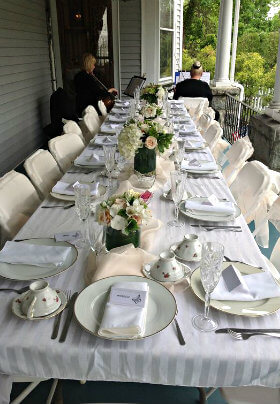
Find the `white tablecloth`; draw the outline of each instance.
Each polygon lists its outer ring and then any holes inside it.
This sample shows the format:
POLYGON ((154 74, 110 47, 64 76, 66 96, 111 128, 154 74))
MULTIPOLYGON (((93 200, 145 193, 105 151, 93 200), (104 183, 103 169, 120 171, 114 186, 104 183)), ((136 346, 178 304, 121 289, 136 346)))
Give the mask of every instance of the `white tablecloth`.
MULTIPOLYGON (((75 379, 140 382, 160 384, 192 386, 226 386, 259 385, 280 387, 280 364, 279 343, 278 339, 259 337, 244 341, 233 340, 229 335, 210 333, 202 333, 193 328, 191 321, 193 316, 203 311, 203 305, 189 289, 176 295, 179 322, 186 340, 186 346, 179 345, 174 324, 170 324, 165 330, 154 336, 138 341, 121 342, 104 340, 93 336, 82 329, 74 319, 71 324, 66 342, 62 344, 55 340, 50 339, 54 320, 32 322, 19 319, 12 314, 10 305, 14 294, 0 293, 0 321, 1 325, 0 346, 0 373, 44 377, 75 379)), ((185 226, 181 229, 168 227, 166 223, 174 217, 173 203, 160 198, 161 191, 156 191, 150 205, 155 216, 165 223, 157 234, 152 253, 157 254, 166 249, 173 243, 180 241, 185 233, 197 233, 202 241, 221 241, 225 247, 225 255, 233 259, 265 267, 265 262, 243 218, 236 219, 234 224, 242 226, 243 231, 239 233, 218 230, 209 232, 190 226, 194 221, 180 215, 180 220, 184 221, 185 226)), ((59 209, 43 209, 39 208, 19 233, 17 238, 40 237, 52 236, 58 232, 80 229, 80 224, 73 208, 67 210, 59 209)), ((84 274, 87 252, 79 249, 79 256, 74 266, 60 275, 49 279, 50 285, 64 290, 81 291, 84 287, 84 274)), ((231 327, 280 328, 279 313, 258 318, 249 318, 234 316, 211 310, 211 314, 219 323, 219 327, 231 327)), ((221 174, 221 179, 187 179, 187 190, 193 194, 207 196, 213 193, 218 197, 232 199, 231 194, 221 174)), ((79 179, 88 181, 92 180, 95 174, 67 174, 62 178, 70 182, 79 179)), ((21 287, 28 283, 1 279, 0 287, 21 287)), ((208 156, 195 152, 187 155, 193 158, 212 157, 211 152, 207 149, 208 156)), ((56 200, 48 198, 49 203, 55 205, 56 200)), ((65 317, 65 312, 62 319, 63 325, 65 317)))

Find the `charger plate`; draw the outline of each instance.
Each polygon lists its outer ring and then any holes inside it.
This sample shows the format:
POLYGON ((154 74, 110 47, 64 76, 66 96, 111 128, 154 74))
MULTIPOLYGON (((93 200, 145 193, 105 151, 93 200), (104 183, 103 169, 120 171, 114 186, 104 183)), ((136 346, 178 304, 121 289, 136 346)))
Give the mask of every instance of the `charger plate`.
MULTIPOLYGON (((60 200, 69 201, 75 201, 75 195, 66 195, 53 192, 50 192, 50 195, 55 198, 60 200)), ((99 198, 106 193, 106 187, 100 184, 99 185, 98 190, 98 194, 95 196, 90 197, 93 199, 99 198)), ((82 182, 84 184, 89 184, 90 186, 90 183, 82 182)))
MULTIPOLYGON (((274 313, 280 308, 280 297, 275 297, 253 301, 233 301, 211 300, 210 306, 220 311, 230 314, 239 315, 237 316, 255 317, 267 315, 274 313)), ((197 268, 192 274, 190 284, 191 288, 194 293, 201 301, 205 302, 205 292, 201 282, 200 268, 197 268)), ((240 271, 242 275, 253 274, 253 273, 262 272, 262 270, 253 266, 244 263, 232 262, 227 261, 222 263, 223 270, 232 264, 240 271)), ((275 281, 279 284, 277 280, 275 281)))
MULTIPOLYGON (((235 211, 233 215, 229 215, 219 214, 215 212, 215 214, 214 214, 210 212, 200 212, 196 210, 190 210, 185 208, 185 201, 183 201, 179 204, 179 208, 180 212, 186 216, 194 219, 203 221, 208 222, 224 222, 231 221, 240 216, 241 215, 241 211, 239 207, 234 203, 234 205, 235 211)), ((191 197, 193 198, 189 198, 193 201, 202 201, 202 202, 207 200, 207 198, 199 197, 191 197)))
POLYGON ((127 338, 112 338, 102 337, 97 334, 102 320, 104 310, 109 294, 111 286, 118 282, 147 282, 149 286, 146 328, 143 336, 132 339, 135 340, 142 339, 153 335, 165 329, 173 320, 177 312, 177 307, 175 299, 172 293, 159 283, 150 279, 137 276, 112 276, 95 282, 83 290, 79 295, 75 303, 74 310, 75 316, 79 324, 88 332, 98 337, 113 340, 132 340, 127 338))
POLYGON ((20 243, 26 243, 38 245, 57 246, 71 247, 71 253, 67 259, 61 267, 57 268, 49 268, 23 264, 18 264, 0 263, 0 276, 8 279, 15 280, 20 280, 25 281, 41 279, 50 277, 55 276, 63 272, 72 266, 76 261, 78 256, 78 252, 75 246, 67 242, 57 242, 53 239, 49 238, 36 238, 22 241, 20 243))

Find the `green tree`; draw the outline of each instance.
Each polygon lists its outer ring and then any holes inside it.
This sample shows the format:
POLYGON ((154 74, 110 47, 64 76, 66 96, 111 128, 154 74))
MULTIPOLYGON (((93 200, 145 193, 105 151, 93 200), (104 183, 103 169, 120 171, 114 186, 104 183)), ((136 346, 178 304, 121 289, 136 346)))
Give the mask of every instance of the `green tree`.
POLYGON ((256 94, 259 88, 264 85, 264 73, 265 75, 264 67, 265 61, 263 57, 259 54, 255 52, 249 53, 242 53, 237 56, 236 61, 236 72, 235 76, 237 81, 241 83, 245 86, 245 92, 246 96, 252 96, 256 94))

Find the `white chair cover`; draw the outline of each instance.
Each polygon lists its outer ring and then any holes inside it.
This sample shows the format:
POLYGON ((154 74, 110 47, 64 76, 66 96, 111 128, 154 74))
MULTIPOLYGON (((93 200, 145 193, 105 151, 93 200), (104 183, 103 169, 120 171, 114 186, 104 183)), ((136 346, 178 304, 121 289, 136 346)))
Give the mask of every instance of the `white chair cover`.
POLYGON ((209 102, 207 98, 199 97, 179 97, 179 99, 183 99, 184 100, 184 104, 187 109, 192 117, 196 114, 194 113, 198 114, 198 111, 203 111, 203 109, 209 106, 209 102))
POLYGON ((253 155, 254 149, 247 135, 246 137, 239 139, 235 142, 233 144, 230 148, 225 154, 225 158, 228 164, 223 170, 223 174, 229 186, 230 186, 238 174, 238 173, 242 168, 247 160, 253 155))
POLYGON ((107 115, 107 109, 103 101, 101 100, 99 100, 98 103, 98 107, 102 115, 102 121, 105 121, 103 120, 107 117, 108 113, 107 115))
POLYGON ((83 119, 80 123, 80 126, 82 130, 83 135, 87 144, 88 144, 91 139, 93 139, 97 132, 99 131, 100 127, 100 120, 98 116, 89 112, 84 115, 83 119))
POLYGON ((84 144, 85 144, 85 140, 81 129, 77 123, 75 121, 69 120, 68 121, 63 119, 64 126, 63 127, 63 133, 66 134, 76 134, 80 137, 84 144))
MULTIPOLYGON (((262 242, 266 244, 268 243, 268 226, 264 226, 264 219, 266 218, 267 212, 274 200, 273 199, 272 182, 270 176, 269 169, 263 164, 257 161, 253 161, 245 164, 230 187, 232 193, 245 218, 247 223, 250 223, 253 219, 255 223, 255 228, 259 231, 262 242)), ((259 243, 259 239, 255 240, 259 243)))
POLYGON ((200 132, 203 135, 206 131, 211 125, 211 124, 215 122, 210 116, 203 112, 203 113, 200 117, 197 123, 197 128, 200 132))
POLYGON ((24 175, 14 171, 10 171, 2 177, 0 179, 0 241, 1 246, 3 246, 4 242, 13 238, 33 213, 41 202, 35 189, 29 179, 24 175))
POLYGON ((96 110, 92 105, 88 105, 84 110, 82 113, 82 117, 83 116, 89 113, 90 113, 94 115, 95 115, 97 120, 99 119, 99 116, 96 110))
POLYGON ((27 159, 25 160, 24 167, 31 181, 37 190, 42 200, 47 196, 52 188, 55 184, 62 176, 62 172, 61 172, 57 163, 49 151, 41 149, 39 149, 27 159))
POLYGON ((217 121, 210 121, 212 122, 211 124, 203 135, 203 136, 205 140, 208 144, 211 151, 214 150, 218 142, 221 138, 223 134, 223 130, 220 125, 217 121))
POLYGON ((68 135, 59 136, 52 139, 48 142, 48 144, 50 151, 57 162, 61 170, 65 173, 71 166, 76 157, 82 152, 85 146, 79 137, 75 134, 66 134, 68 135))
POLYGON ((214 109, 208 106, 204 106, 203 111, 203 112, 211 117, 211 119, 215 119, 215 113, 214 109))
POLYGON ((225 152, 229 147, 230 149, 231 145, 227 140, 223 139, 220 138, 216 144, 214 150, 213 148, 212 153, 217 163, 223 165, 226 161, 225 152))

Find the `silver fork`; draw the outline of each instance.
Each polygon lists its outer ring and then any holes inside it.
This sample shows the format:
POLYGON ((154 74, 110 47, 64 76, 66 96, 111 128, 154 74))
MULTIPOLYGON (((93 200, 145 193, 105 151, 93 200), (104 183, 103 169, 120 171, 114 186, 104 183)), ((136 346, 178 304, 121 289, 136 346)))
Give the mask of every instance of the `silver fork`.
MULTIPOLYGON (((63 310, 56 316, 54 323, 53 328, 51 339, 56 339, 56 338, 58 334, 60 324, 63 310)), ((65 292, 67 299, 67 303, 65 307, 66 309, 68 305, 71 298, 72 293, 71 290, 66 290, 65 292)))
POLYGON ((280 338, 280 334, 272 333, 266 333, 262 332, 258 333, 257 332, 253 333, 242 333, 234 331, 230 329, 229 329, 228 333, 234 338, 238 340, 246 340, 253 336, 261 335, 265 335, 273 337, 280 338))
POLYGON ((203 229, 209 232, 209 231, 218 230, 228 231, 235 232, 242 232, 242 229, 226 228, 215 227, 211 228, 203 227, 203 229))

